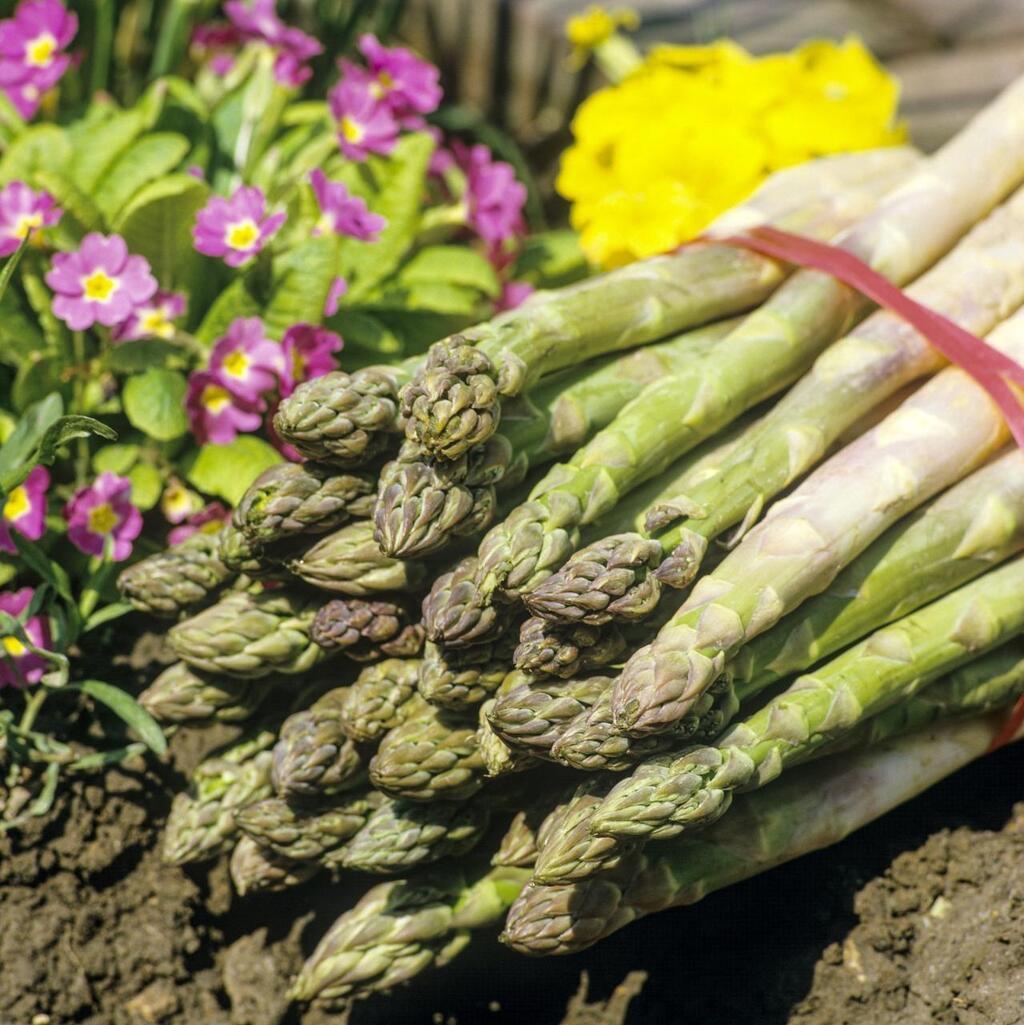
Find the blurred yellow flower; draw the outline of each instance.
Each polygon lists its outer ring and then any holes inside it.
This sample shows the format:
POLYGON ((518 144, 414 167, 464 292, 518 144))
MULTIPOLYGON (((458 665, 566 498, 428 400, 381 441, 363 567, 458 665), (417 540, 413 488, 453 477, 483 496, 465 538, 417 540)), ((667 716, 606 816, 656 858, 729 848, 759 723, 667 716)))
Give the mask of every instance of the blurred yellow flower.
MULTIPOLYGON (((572 204, 571 218, 589 258, 603 266, 614 266, 671 249, 700 233, 718 214, 741 201, 772 171, 815 156, 900 143, 905 137, 905 127, 896 121, 899 87, 856 37, 840 42, 812 41, 791 52, 755 57, 727 39, 707 46, 657 46, 623 82, 596 92, 580 105, 572 124, 574 142, 563 155, 556 187, 572 204)), ((578 38, 596 38, 606 26, 592 9, 579 19, 578 38)))
POLYGON ((566 36, 575 49, 586 51, 591 50, 607 40, 619 28, 636 29, 639 23, 638 13, 627 8, 609 10, 593 4, 578 15, 569 18, 566 23, 566 36))

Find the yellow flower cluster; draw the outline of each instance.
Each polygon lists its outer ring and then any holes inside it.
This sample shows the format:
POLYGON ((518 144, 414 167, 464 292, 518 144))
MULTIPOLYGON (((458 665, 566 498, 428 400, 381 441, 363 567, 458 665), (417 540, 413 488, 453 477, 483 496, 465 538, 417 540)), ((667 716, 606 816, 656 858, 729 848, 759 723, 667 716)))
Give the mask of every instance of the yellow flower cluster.
POLYGON ((906 137, 903 125, 896 122, 898 86, 857 38, 841 42, 812 41, 789 53, 754 57, 735 44, 725 41, 706 46, 663 46, 654 48, 637 70, 620 83, 597 91, 580 106, 573 121, 574 144, 564 153, 556 187, 572 204, 571 218, 589 258, 607 268, 669 250, 700 233, 719 213, 745 198, 770 172, 817 156, 899 143, 906 137))

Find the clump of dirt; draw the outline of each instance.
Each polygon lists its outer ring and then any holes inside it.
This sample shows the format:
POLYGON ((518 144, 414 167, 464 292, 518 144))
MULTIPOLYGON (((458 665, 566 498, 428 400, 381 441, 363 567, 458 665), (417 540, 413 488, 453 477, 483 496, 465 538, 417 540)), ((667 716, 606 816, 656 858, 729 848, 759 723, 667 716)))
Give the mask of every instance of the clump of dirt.
POLYGON ((921 848, 898 856, 885 874, 869 883, 855 898, 855 911, 860 921, 843 941, 829 945, 815 969, 813 985, 807 998, 794 1009, 790 1025, 871 1025, 884 1021, 898 1021, 903 1025, 979 1022, 988 1025, 1017 1025, 1024 1020, 1024 806, 1019 806, 1014 820, 1004 832, 982 832, 965 829, 936 833, 921 848))

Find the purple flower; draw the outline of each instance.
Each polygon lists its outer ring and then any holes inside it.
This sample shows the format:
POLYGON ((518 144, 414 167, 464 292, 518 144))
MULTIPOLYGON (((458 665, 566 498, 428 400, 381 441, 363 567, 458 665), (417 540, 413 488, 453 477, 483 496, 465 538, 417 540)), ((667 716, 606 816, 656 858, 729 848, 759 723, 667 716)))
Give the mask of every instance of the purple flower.
POLYGON ((336 368, 334 354, 343 348, 343 340, 338 334, 320 326, 302 323, 292 326, 284 334, 281 345, 284 356, 284 372, 281 379, 281 396, 288 396, 299 383, 321 376, 336 368))
POLYGON ((108 550, 112 561, 124 561, 131 553, 134 540, 142 530, 142 514, 131 502, 132 481, 111 472, 103 472, 88 486, 77 491, 65 506, 64 515, 68 525, 68 536, 74 545, 87 554, 101 556, 108 550))
POLYGON ((210 371, 196 371, 189 376, 186 398, 186 408, 192 433, 200 443, 212 442, 218 444, 230 443, 240 432, 245 433, 258 429, 261 423, 260 413, 234 394, 220 375, 210 371))
POLYGON ((515 177, 514 169, 508 163, 494 160, 490 151, 486 146, 479 144, 468 148, 456 142, 452 145, 456 158, 467 177, 466 198, 469 223, 481 238, 492 246, 496 246, 515 236, 522 234, 525 229, 522 213, 526 198, 526 189, 515 177))
POLYGON ((245 38, 259 39, 276 46, 286 30, 286 26, 276 13, 276 0, 252 0, 248 3, 243 0, 228 0, 224 5, 224 11, 232 24, 245 38))
MULTIPOLYGON (((18 637, 10 634, 0 637, 0 686, 21 686, 38 683, 49 667, 45 658, 32 652, 18 637)), ((34 589, 27 587, 17 591, 0 593, 0 610, 17 618, 28 608, 34 597, 34 589)), ((51 640, 48 620, 42 616, 32 616, 25 621, 22 628, 29 641, 37 648, 49 649, 51 640)))
POLYGON ((237 51, 244 41, 243 36, 234 25, 223 23, 205 23, 194 28, 190 43, 196 52, 195 57, 200 60, 207 60, 211 71, 218 76, 224 76, 230 71, 234 64, 237 51))
POLYGON ((439 72, 436 67, 418 57, 409 50, 401 47, 386 48, 372 34, 364 34, 359 41, 359 48, 366 60, 372 76, 371 91, 375 98, 384 101, 396 118, 401 119, 411 114, 429 114, 439 106, 443 93, 439 83, 439 72))
POLYGON ((344 77, 334 86, 329 95, 330 110, 338 124, 340 150, 348 159, 362 162, 372 153, 386 155, 392 151, 398 136, 399 126, 387 105, 373 96, 371 87, 364 72, 346 64, 344 77))
POLYGON ((151 272, 149 262, 142 256, 129 254, 122 236, 90 233, 83 238, 79 250, 67 253, 56 253, 44 279, 56 294, 52 311, 73 330, 84 330, 96 323, 111 327, 127 320, 136 308, 151 298, 157 292, 157 283, 151 272))
POLYGON ((323 52, 323 47, 317 40, 298 29, 286 25, 277 15, 275 0, 254 0, 250 3, 245 3, 240 0, 229 0, 225 5, 225 11, 234 26, 244 38, 259 40, 268 44, 278 50, 274 68, 276 79, 283 84, 297 88, 311 77, 311 70, 304 63, 323 52))
POLYGON ((348 287, 347 281, 344 277, 338 276, 332 280, 326 299, 323 312, 326 317, 334 316, 337 312, 339 307, 341 298, 347 293, 348 287))
POLYGON ((322 216, 312 234, 321 234, 328 231, 353 237, 362 241, 376 241, 377 234, 388 224, 384 217, 370 212, 364 200, 351 195, 343 183, 329 181, 322 170, 317 169, 311 173, 310 180, 322 216))
POLYGON ((195 248, 206 255, 223 258, 229 266, 238 267, 260 251, 286 220, 285 212, 267 215, 265 195, 258 187, 242 186, 228 198, 214 197, 198 212, 193 232, 195 248))
POLYGON ((37 192, 21 181, 12 181, 0 191, 0 257, 11 255, 32 230, 54 225, 60 220, 62 212, 50 194, 44 191, 37 192))
POLYGON ((230 511, 222 503, 214 501, 190 516, 186 522, 172 530, 168 534, 168 544, 175 545, 199 532, 215 533, 230 517, 230 511))
POLYGON ((115 326, 111 332, 111 340, 116 343, 148 338, 172 339, 175 332, 174 320, 184 314, 186 309, 186 298, 182 293, 157 291, 151 299, 137 307, 126 321, 115 326))
POLYGON ((74 37, 78 23, 77 16, 68 12, 59 0, 23 0, 16 10, 13 18, 0 21, 0 84, 23 117, 30 118, 36 113, 42 94, 56 85, 69 66, 70 59, 63 51, 74 37))
POLYGON ((515 309, 534 293, 534 287, 527 282, 517 281, 508 281, 503 284, 502 291, 495 303, 495 311, 500 312, 515 309))
POLYGON ((232 393, 245 404, 255 409, 263 408, 262 396, 276 387, 278 379, 284 372, 284 359, 282 347, 266 337, 261 319, 255 317, 234 319, 223 337, 217 340, 210 353, 209 368, 232 393))
POLYGON ((0 550, 12 554, 16 553, 17 549, 11 536, 12 529, 32 540, 38 539, 45 532, 46 491, 50 483, 50 475, 44 467, 38 465, 32 469, 24 482, 9 492, 4 503, 0 517, 0 550))

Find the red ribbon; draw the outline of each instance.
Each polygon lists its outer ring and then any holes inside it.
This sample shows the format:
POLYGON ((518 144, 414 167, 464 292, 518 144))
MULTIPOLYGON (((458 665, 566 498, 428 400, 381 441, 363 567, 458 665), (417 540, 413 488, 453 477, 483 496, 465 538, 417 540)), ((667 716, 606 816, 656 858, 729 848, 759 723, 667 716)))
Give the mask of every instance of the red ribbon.
POLYGON ((1024 696, 1021 696, 1013 708, 1008 714, 1006 721, 989 746, 987 753, 991 753, 1011 742, 1018 730, 1024 722, 1024 696))
POLYGON ((943 315, 917 302, 855 255, 841 248, 812 240, 769 226, 760 226, 740 235, 713 240, 744 247, 785 262, 825 272, 907 321, 952 363, 971 375, 989 394, 1000 409, 1018 445, 1024 448, 1024 411, 1010 382, 1024 388, 1024 367, 943 315))

